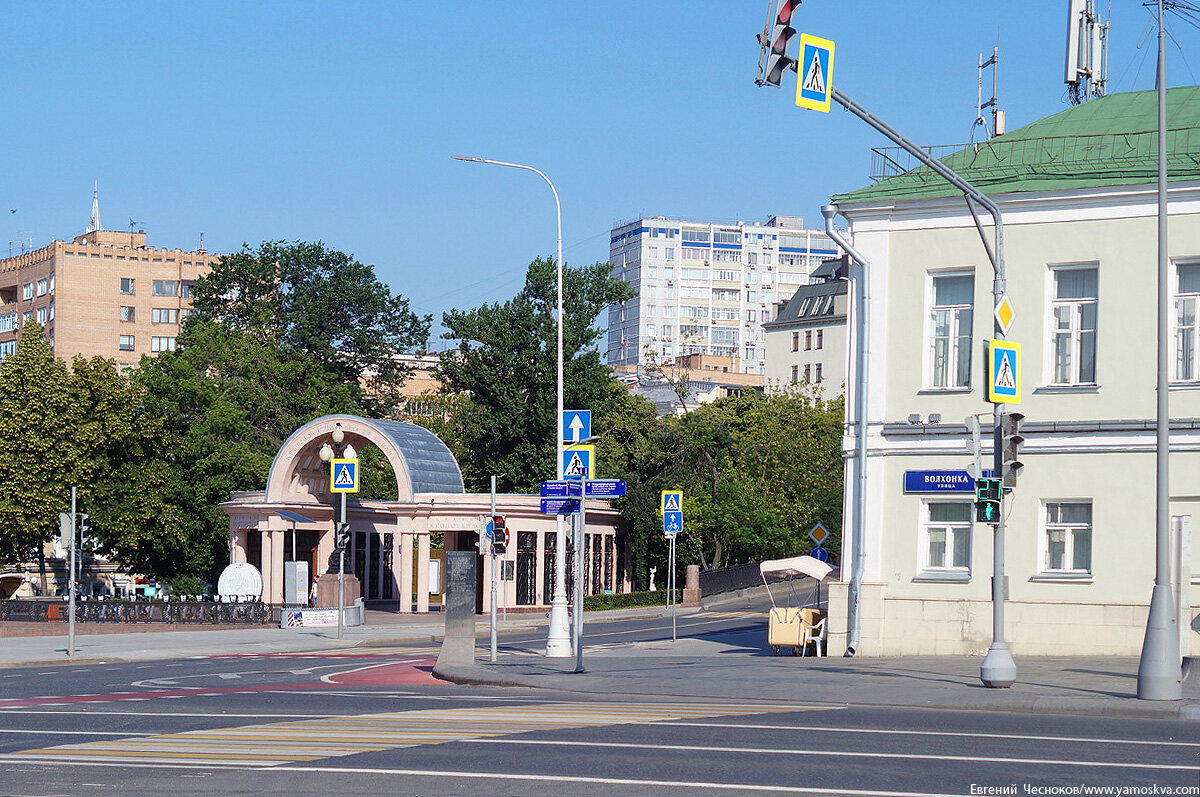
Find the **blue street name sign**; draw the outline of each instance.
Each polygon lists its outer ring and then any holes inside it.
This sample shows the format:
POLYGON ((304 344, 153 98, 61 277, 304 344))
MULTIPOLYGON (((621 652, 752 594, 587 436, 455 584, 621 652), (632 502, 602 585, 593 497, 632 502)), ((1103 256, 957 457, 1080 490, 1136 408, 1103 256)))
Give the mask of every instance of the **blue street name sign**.
POLYGON ((540 497, 579 497, 581 481, 575 480, 564 480, 562 481, 549 481, 541 482, 540 487, 540 497))
MULTIPOLYGON (((966 470, 910 470, 904 472, 904 493, 939 493, 952 492, 975 493, 975 481, 966 470)), ((987 477, 991 474, 992 470, 984 470, 983 477, 987 477)))
POLYGON ((579 499, 575 498, 551 498, 540 498, 540 510, 542 514, 558 515, 559 514, 573 514, 578 512, 580 503, 579 499))
POLYGON ((626 483, 621 480, 596 480, 586 482, 586 495, 589 497, 622 497, 626 495, 626 483))
POLYGON ((822 547, 816 547, 810 551, 810 556, 824 562, 828 562, 829 555, 827 550, 822 547))

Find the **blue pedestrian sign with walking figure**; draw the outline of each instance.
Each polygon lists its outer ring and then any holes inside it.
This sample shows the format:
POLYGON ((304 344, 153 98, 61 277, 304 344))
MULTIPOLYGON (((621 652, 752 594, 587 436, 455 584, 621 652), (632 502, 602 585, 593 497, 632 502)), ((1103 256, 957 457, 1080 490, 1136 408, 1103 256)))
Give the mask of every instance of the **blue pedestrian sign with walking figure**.
POLYGON ((357 493, 359 489, 358 469, 359 459, 332 459, 331 464, 331 484, 330 491, 334 493, 357 493))

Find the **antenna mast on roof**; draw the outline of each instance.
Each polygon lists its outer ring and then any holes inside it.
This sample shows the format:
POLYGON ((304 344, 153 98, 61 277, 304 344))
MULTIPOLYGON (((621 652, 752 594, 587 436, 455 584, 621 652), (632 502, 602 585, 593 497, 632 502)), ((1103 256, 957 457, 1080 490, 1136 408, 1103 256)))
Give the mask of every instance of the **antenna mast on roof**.
POLYGON ((968 143, 972 142, 976 127, 982 126, 988 133, 988 138, 1004 134, 1005 130, 1004 112, 998 109, 998 44, 993 49, 993 55, 985 62, 981 53, 979 57, 977 84, 977 115, 973 123, 968 143), (992 97, 985 103, 982 99, 983 72, 988 67, 992 67, 992 97), (983 113, 989 106, 992 110, 992 123, 990 127, 983 113))
POLYGON ((1077 105, 1105 94, 1107 77, 1107 50, 1109 25, 1101 20, 1095 6, 1094 0, 1068 0, 1068 21, 1065 78, 1071 103, 1077 105))

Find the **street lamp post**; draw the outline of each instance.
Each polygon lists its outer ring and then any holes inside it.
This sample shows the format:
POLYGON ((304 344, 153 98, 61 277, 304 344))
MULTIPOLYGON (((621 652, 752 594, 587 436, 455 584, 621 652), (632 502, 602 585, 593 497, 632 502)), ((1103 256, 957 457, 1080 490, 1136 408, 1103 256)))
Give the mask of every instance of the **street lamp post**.
MULTIPOLYGON (((556 447, 557 463, 556 469, 558 481, 563 479, 564 430, 563 425, 564 400, 563 331, 563 275, 561 209, 558 193, 552 181, 541 171, 531 166, 481 158, 455 155, 453 159, 462 161, 504 166, 533 172, 540 176, 550 187, 556 204, 557 248, 557 437, 556 447)), ((556 515, 556 532, 555 587, 552 601, 546 653, 547 657, 567 658, 571 656, 571 643, 567 611, 567 600, 565 588, 565 566, 566 550, 564 525, 561 515, 556 515)))
MULTIPOLYGON (((343 638, 344 618, 344 580, 345 548, 338 542, 338 530, 342 525, 347 523, 347 493, 342 491, 341 496, 339 519, 335 527, 335 543, 338 553, 338 594, 337 598, 338 638, 343 638)), ((355 458, 356 453, 352 446, 348 444, 343 448, 344 433, 339 423, 331 434, 331 439, 338 448, 337 457, 355 458)), ((319 457, 323 463, 329 463, 334 457, 335 451, 328 443, 324 443, 319 450, 319 457)))

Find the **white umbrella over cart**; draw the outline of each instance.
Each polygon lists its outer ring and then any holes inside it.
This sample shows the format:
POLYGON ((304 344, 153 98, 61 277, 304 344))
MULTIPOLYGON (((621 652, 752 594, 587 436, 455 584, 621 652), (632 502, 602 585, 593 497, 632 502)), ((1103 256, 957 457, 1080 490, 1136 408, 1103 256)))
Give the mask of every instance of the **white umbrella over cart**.
POLYGON ((817 656, 823 655, 823 648, 827 633, 825 612, 820 609, 820 583, 837 569, 811 556, 804 555, 782 559, 763 561, 760 565, 760 573, 772 604, 769 617, 768 644, 773 647, 776 656, 783 647, 791 647, 794 655, 805 655, 810 642, 817 656), (795 589, 796 580, 809 577, 816 581, 816 595, 813 605, 801 607, 795 589), (792 606, 780 606, 776 601, 768 576, 772 577, 774 584, 787 583, 792 606))

